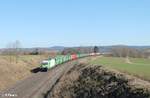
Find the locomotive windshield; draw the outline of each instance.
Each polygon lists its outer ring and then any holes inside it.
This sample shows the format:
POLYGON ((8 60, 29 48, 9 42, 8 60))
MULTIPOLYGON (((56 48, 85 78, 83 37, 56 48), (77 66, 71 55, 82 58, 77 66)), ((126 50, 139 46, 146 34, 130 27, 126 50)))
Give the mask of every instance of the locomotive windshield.
POLYGON ((43 65, 47 65, 49 63, 45 62, 43 63, 41 64, 43 65))
POLYGON ((44 61, 40 64, 44 65, 48 65, 48 61, 44 61))

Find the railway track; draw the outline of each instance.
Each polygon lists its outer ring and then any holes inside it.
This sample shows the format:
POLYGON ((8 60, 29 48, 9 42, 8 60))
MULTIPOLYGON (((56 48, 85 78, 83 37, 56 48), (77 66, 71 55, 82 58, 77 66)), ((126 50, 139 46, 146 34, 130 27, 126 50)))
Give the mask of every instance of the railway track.
POLYGON ((90 57, 85 57, 87 58, 83 58, 79 60, 76 60, 65 63, 61 65, 59 65, 47 72, 39 72, 17 83, 13 86, 10 88, 6 90, 1 92, 0 94, 0 98, 45 98, 43 97, 47 95, 45 94, 52 89, 57 81, 58 81, 63 74, 67 72, 74 66, 77 64, 79 64, 79 61, 86 61, 84 60, 90 57))

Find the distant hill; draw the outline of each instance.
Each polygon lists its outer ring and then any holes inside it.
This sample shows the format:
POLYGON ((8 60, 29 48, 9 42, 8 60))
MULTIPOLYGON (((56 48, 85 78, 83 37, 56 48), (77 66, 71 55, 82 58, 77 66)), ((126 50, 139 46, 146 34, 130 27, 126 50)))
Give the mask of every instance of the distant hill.
POLYGON ((144 50, 142 49, 146 50, 144 49, 150 49, 150 46, 133 46, 119 45, 114 45, 112 46, 99 46, 100 51, 103 52, 110 52, 112 48, 119 47, 127 47, 135 49, 144 50))
POLYGON ((50 47, 49 50, 53 50, 60 51, 64 50, 66 47, 62 46, 52 46, 54 47, 50 47))
MULTIPOLYGON (((29 48, 21 48, 22 51, 32 52, 33 51, 36 49, 38 49, 40 51, 62 51, 66 48, 80 48, 85 49, 83 48, 87 49, 91 49, 95 46, 86 46, 76 47, 72 47, 58 46, 54 46, 50 47, 43 47, 45 48, 41 47, 29 48)), ((110 52, 112 48, 125 46, 127 45, 115 45, 111 46, 98 46, 101 53, 102 52, 110 52)), ((141 50, 150 50, 150 46, 127 46, 127 47, 141 50)), ((6 50, 5 48, 1 49, 0 48, 0 52, 2 52, 6 50)))

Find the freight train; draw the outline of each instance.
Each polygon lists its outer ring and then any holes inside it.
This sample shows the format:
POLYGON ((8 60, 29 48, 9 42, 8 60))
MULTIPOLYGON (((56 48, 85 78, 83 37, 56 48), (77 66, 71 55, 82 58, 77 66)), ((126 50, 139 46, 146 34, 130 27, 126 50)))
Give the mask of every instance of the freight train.
POLYGON ((52 68, 56 66, 57 65, 58 65, 62 64, 71 60, 73 60, 85 57, 90 56, 100 55, 100 53, 90 53, 88 54, 79 54, 65 55, 59 55, 54 58, 50 58, 46 60, 43 60, 40 65, 40 70, 45 71, 47 71, 52 68))

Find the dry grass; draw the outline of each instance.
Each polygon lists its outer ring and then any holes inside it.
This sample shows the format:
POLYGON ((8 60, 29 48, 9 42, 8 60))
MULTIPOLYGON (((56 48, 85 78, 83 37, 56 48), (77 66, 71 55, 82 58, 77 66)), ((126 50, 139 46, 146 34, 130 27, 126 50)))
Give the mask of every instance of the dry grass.
POLYGON ((17 64, 15 61, 15 58, 12 57, 12 62, 10 62, 10 57, 8 56, 0 56, 0 76, 1 74, 0 79, 0 90, 6 89, 6 88, 11 86, 13 84, 20 80, 22 80, 22 79, 27 77, 27 76, 31 75, 31 74, 30 70, 38 66, 40 61, 46 57, 41 55, 36 56, 30 55, 26 55, 24 56, 20 56, 17 64))

